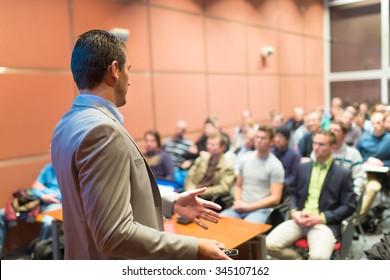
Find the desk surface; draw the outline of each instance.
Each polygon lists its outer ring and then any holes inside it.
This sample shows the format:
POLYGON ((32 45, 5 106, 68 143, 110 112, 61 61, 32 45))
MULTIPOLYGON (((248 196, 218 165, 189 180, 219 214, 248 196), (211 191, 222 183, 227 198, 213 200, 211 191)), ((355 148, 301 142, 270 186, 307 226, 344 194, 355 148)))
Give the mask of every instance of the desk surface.
POLYGON ((187 225, 177 224, 177 215, 168 220, 164 220, 165 231, 172 233, 179 234, 201 238, 213 239, 225 244, 226 248, 235 248, 257 236, 271 228, 271 225, 265 224, 257 224, 234 218, 224 217, 216 224, 204 221, 210 229, 206 230, 193 223, 187 225))
POLYGON ((62 208, 59 208, 59 209, 51 211, 47 211, 40 213, 43 214, 48 215, 53 217, 55 219, 59 221, 63 221, 62 208))
POLYGON ((367 172, 384 173, 390 172, 389 171, 389 167, 383 166, 376 166, 365 164, 363 164, 363 169, 367 172))
MULTIPOLYGON (((257 224, 234 218, 224 217, 216 224, 205 221, 203 222, 208 225, 209 229, 206 230, 193 223, 186 225, 178 224, 176 214, 170 220, 164 220, 165 231, 172 233, 190 236, 194 236, 200 238, 214 239, 225 244, 226 248, 235 248, 270 229, 272 225, 262 224, 257 224)), ((57 209, 57 210, 41 213, 44 214, 49 215, 59 221, 63 221, 62 209, 57 209)))

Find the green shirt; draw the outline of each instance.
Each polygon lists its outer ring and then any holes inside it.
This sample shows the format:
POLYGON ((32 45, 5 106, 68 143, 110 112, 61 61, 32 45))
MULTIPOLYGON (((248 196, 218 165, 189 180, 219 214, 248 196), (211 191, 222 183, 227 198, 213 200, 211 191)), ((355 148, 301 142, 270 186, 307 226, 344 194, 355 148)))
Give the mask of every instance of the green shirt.
POLYGON ((323 213, 320 213, 319 208, 319 200, 322 187, 331 164, 334 159, 331 155, 322 166, 318 161, 314 161, 311 174, 308 192, 308 196, 305 202, 304 208, 302 211, 306 213, 315 214, 320 214, 325 224, 326 223, 326 219, 323 213))

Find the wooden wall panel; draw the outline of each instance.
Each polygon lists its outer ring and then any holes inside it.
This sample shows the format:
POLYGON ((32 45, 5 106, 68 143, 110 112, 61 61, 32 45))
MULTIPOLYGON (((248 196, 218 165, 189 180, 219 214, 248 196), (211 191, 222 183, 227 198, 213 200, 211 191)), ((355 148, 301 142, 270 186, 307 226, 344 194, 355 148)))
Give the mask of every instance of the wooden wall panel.
POLYGON ((149 40, 148 32, 147 7, 136 2, 121 3, 112 1, 102 0, 72 0, 73 4, 73 8, 72 12, 74 20, 74 40, 83 33, 91 29, 101 29, 109 31, 114 28, 124 28, 130 30, 130 34, 126 45, 132 66, 132 70, 146 70, 150 68, 150 63, 149 40))
POLYGON ((131 84, 128 89, 127 96, 127 104, 119 109, 123 115, 124 119, 124 124, 126 128, 135 139, 142 138, 146 127, 152 128, 154 125, 153 119, 154 117, 154 110, 152 98, 151 87, 151 79, 150 75, 146 74, 130 74, 130 80, 131 84))
POLYGON ((303 37, 294 34, 286 33, 280 33, 279 38, 280 42, 279 44, 280 54, 279 58, 280 72, 282 74, 297 74, 302 75, 304 72, 304 41, 303 37))
POLYGON ((70 25, 68 15, 68 0, 36 0, 32 1, 20 0, 0 0, 0 36, 2 42, 0 45, 0 67, 19 67, 42 68, 67 68, 69 64, 71 45, 69 38, 70 32, 70 25))
POLYGON ((214 19, 206 19, 206 50, 207 70, 211 72, 236 73, 242 73, 246 71, 245 41, 245 27, 242 25, 214 19))
POLYGON ((0 97, 0 130, 1 136, 0 155, 0 159, 14 158, 33 155, 47 152, 55 126, 64 113, 69 109, 73 101, 74 96, 73 85, 70 74, 42 73, 37 73, 33 74, 4 74, 0 75, 1 94, 0 97))
POLYGON ((296 105, 297 106, 304 107, 305 103, 305 96, 304 79, 300 77, 282 77, 280 80, 281 104, 280 108, 280 112, 285 115, 290 115, 296 105))
POLYGON ((158 71, 205 71, 205 54, 202 18, 201 16, 182 13, 175 11, 151 8, 151 33, 153 64, 153 68, 158 71), (182 29, 184 25, 186 28, 182 29))
POLYGON ((156 128, 165 136, 173 133, 174 126, 178 120, 182 119, 186 121, 188 126, 187 132, 202 130, 203 122, 207 115, 207 96, 205 90, 206 88, 205 83, 206 83, 204 75, 189 74, 185 75, 181 74, 160 74, 155 76, 155 94, 156 128))
POLYGON ((247 6, 246 4, 247 14, 247 23, 252 25, 256 25, 261 27, 265 27, 273 29, 277 29, 279 24, 279 14, 280 12, 278 8, 278 1, 260 0, 246 0, 247 6))
POLYGON ((254 120, 259 121, 268 120, 269 112, 273 109, 280 107, 279 84, 279 78, 275 76, 251 76, 249 80, 250 95, 249 99, 250 109, 252 113, 254 120))
POLYGON ((279 20, 279 27, 280 29, 296 33, 303 33, 303 13, 305 8, 303 0, 278 0, 279 20))
POLYGON ((204 0, 179 0, 181 1, 173 0, 150 0, 151 4, 159 6, 187 12, 196 13, 202 13, 203 9, 203 4, 204 0))
POLYGON ((247 84, 246 77, 237 75, 233 76, 225 75, 213 75, 209 77, 209 92, 210 112, 218 118, 221 126, 233 126, 237 124, 237 121, 241 121, 241 112, 245 109, 247 109, 247 84))
POLYGON ((208 0, 204 2, 204 8, 206 15, 227 20, 231 20, 243 22, 246 20, 246 15, 245 4, 246 4, 244 0, 222 0, 224 1, 216 0, 208 0))

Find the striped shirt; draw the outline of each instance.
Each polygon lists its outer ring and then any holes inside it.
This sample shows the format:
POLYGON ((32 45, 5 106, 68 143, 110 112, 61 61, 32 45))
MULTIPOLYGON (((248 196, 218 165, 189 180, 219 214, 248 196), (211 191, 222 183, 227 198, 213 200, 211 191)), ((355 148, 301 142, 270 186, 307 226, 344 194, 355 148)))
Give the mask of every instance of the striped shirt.
POLYGON ((367 177, 366 173, 363 168, 363 160, 361 155, 357 149, 352 147, 348 146, 344 143, 338 151, 333 151, 333 156, 335 163, 349 170, 351 170, 352 174, 353 183, 354 191, 357 196, 360 196, 367 181, 367 177))
POLYGON ((187 139, 181 138, 170 138, 165 141, 165 142, 163 146, 163 150, 170 154, 173 161, 175 165, 175 167, 180 168, 185 159, 184 156, 187 152, 190 146, 192 146, 193 142, 187 139))

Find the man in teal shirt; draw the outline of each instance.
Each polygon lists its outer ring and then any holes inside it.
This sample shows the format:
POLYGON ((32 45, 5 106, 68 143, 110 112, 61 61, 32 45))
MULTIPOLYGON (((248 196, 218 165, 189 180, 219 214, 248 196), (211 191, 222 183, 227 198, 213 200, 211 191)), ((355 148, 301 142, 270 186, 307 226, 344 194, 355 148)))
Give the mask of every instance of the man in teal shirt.
POLYGON ((297 177, 296 183, 293 187, 291 198, 291 219, 284 222, 271 231, 266 240, 267 247, 269 255, 278 259, 301 259, 300 255, 292 249, 292 244, 297 240, 303 237, 308 238, 309 250, 309 259, 330 259, 335 242, 340 238, 341 232, 341 222, 353 213, 356 206, 356 201, 353 189, 352 179, 350 171, 334 163, 332 156, 332 149, 336 142, 335 135, 328 131, 319 130, 313 137, 313 149, 315 160, 300 165, 297 177))

